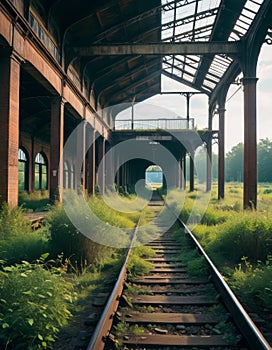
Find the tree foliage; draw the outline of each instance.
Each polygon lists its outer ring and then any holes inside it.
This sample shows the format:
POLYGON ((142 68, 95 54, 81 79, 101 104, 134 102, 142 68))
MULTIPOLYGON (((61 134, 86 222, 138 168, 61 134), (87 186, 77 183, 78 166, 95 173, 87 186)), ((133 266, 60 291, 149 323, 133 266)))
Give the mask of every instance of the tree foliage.
MULTIPOLYGON (((231 149, 231 151, 226 154, 226 181, 243 181, 244 165, 244 147, 243 143, 239 143, 231 149)), ((260 140, 258 144, 257 150, 258 154, 258 182, 272 182, 272 141, 267 138, 260 140)))
MULTIPOLYGON (((204 183, 206 182, 207 174, 207 154, 206 150, 203 148, 199 150, 198 150, 196 154, 195 155, 195 177, 196 175, 199 183, 204 183)), ((217 180, 218 157, 218 155, 214 153, 212 155, 212 176, 213 180, 217 180)), ((190 161, 188 156, 187 158, 187 180, 189 180, 189 167, 190 161)))
POLYGON ((272 180, 272 141, 267 138, 265 139, 261 139, 258 145, 258 181, 261 182, 271 182, 272 180))
POLYGON ((226 154, 226 162, 225 171, 226 181, 239 181, 237 182, 243 181, 243 171, 244 173, 243 165, 244 151, 244 147, 243 143, 239 143, 231 149, 231 151, 226 154))

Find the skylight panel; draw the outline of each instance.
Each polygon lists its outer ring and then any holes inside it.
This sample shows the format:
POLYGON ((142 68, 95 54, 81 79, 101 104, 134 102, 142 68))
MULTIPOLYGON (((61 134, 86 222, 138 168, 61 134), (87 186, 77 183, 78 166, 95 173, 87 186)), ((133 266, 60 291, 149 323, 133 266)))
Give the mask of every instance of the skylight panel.
POLYGON ((183 75, 183 79, 189 81, 189 82, 193 82, 194 80, 194 76, 189 75, 185 73, 183 75))
POLYGON ((232 32, 229 37, 228 41, 234 41, 239 40, 246 34, 254 19, 260 7, 264 0, 247 0, 247 1, 235 25, 232 32))
POLYGON ((216 84, 209 81, 210 80, 205 79, 203 83, 203 86, 208 88, 209 90, 213 90, 215 88, 216 84))
POLYGON ((221 1, 222 0, 203 0, 199 2, 198 9, 200 11, 207 11, 215 8, 218 7, 221 1))
POLYGON ((206 79, 212 81, 213 81, 217 83, 219 82, 221 77, 217 77, 209 73, 206 75, 206 79))

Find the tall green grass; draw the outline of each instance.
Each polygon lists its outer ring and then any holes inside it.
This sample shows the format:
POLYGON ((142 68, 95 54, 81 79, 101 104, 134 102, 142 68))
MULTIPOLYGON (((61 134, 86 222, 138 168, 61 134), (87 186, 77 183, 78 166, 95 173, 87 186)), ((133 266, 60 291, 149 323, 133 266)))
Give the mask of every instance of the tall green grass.
POLYGON ((35 191, 31 193, 29 193, 25 191, 20 191, 18 200, 19 206, 21 206, 25 209, 27 210, 31 210, 35 212, 40 211, 44 211, 48 210, 49 206, 49 192, 45 190, 40 190, 42 191, 35 191))
POLYGON ((6 203, 4 203, 0 212, 0 259, 4 260, 7 265, 21 262, 22 260, 26 260, 32 262, 39 258, 43 253, 47 252, 47 239, 43 231, 35 232, 32 231, 30 221, 23 216, 23 210, 20 208, 10 208, 6 203))
MULTIPOLYGON (((227 277, 229 282, 235 291, 248 302, 256 306, 253 300, 258 300, 257 306, 272 310, 272 305, 271 301, 272 293, 272 288, 271 284, 272 276, 271 260, 272 250, 272 186, 268 184, 258 186, 258 210, 254 211, 243 211, 242 204, 243 185, 238 183, 226 183, 225 200, 217 200, 217 184, 214 184, 210 201, 207 209, 197 225, 193 228, 193 232, 211 258, 218 267, 227 277)), ((181 218, 185 221, 187 220, 195 203, 193 193, 187 195, 181 212, 181 218)), ((201 191, 197 191, 201 196, 201 191)))

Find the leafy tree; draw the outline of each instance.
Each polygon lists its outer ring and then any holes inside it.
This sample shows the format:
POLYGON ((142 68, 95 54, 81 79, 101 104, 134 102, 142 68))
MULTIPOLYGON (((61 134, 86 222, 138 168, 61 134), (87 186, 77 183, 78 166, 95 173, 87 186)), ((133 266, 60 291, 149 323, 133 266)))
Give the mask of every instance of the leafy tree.
MULTIPOLYGON (((195 176, 197 176, 199 183, 204 183, 206 182, 207 170, 207 154, 206 150, 203 148, 196 153, 195 158, 195 176)), ((212 176, 213 180, 217 179, 218 170, 218 155, 214 153, 212 155, 212 176)), ((190 158, 188 156, 187 159, 186 165, 187 169, 187 181, 189 181, 190 158)))
POLYGON ((243 171, 244 173, 243 167, 244 161, 243 163, 244 155, 244 147, 243 143, 239 143, 230 150, 226 155, 226 160, 225 171, 226 181, 243 181, 243 171))
POLYGON ((261 139, 258 145, 258 181, 261 182, 272 182, 272 141, 267 138, 265 139, 261 139))

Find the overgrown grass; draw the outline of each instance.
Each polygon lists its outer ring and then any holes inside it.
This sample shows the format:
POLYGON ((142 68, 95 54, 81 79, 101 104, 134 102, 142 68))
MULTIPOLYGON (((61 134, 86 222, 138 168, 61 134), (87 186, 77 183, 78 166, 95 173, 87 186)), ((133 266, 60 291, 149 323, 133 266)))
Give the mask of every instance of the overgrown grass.
MULTIPOLYGON (((59 205, 52 207, 45 221, 45 227, 41 230, 32 233, 30 222, 24 218, 22 208, 11 209, 5 204, 0 214, 0 245, 1 259, 0 288, 1 297, 0 302, 0 348, 8 350, 31 349, 51 349, 60 329, 67 325, 68 319, 72 317, 72 312, 81 312, 85 306, 85 302, 96 288, 102 284, 115 270, 120 265, 122 257, 122 251, 94 242, 83 235, 72 225, 63 208, 59 205), (48 263, 44 263, 47 256, 46 252, 50 253, 48 263), (42 255, 44 261, 35 262, 42 255), (75 302, 77 298, 84 303, 75 302), (58 260, 52 260, 53 256, 58 260)), ((111 210, 98 198, 89 199, 89 205, 105 225, 103 229, 96 225, 89 227, 93 234, 103 235, 107 227, 107 236, 111 238, 111 230, 118 226, 130 228, 134 227, 138 214, 128 215, 111 210)), ((119 240, 130 238, 125 236, 118 237, 119 240)), ((109 246, 112 241, 108 239, 109 246)), ((75 214, 83 214, 79 211, 75 214)))
POLYGON ((149 262, 144 260, 144 258, 149 258, 155 256, 155 252, 152 248, 145 246, 138 246, 140 247, 132 248, 127 267, 127 269, 131 279, 133 279, 138 276, 142 276, 148 274, 148 273, 152 267, 152 263, 149 262))
POLYGON ((31 193, 29 193, 25 191, 20 191, 19 194, 19 199, 18 201, 20 207, 21 205, 24 209, 28 210, 31 210, 35 212, 40 211, 44 211, 48 210, 49 206, 49 195, 48 191, 44 190, 40 191, 35 191, 31 193))
MULTIPOLYGON (((267 184, 258 188, 258 210, 254 211, 242 211, 242 184, 232 183, 226 184, 226 199, 222 200, 217 200, 217 190, 216 185, 213 187, 212 194, 208 207, 199 224, 193 228, 193 232, 196 236, 204 248, 222 272, 226 274, 230 283, 235 291, 252 305, 256 305, 253 300, 258 300, 258 306, 272 310, 271 260, 272 250, 272 209, 272 186, 267 184)), ((194 205, 193 194, 186 196, 181 214, 181 218, 186 222, 194 205)))
POLYGON ((2 209, 0 212, 0 258, 8 265, 21 262, 22 260, 26 260, 32 262, 36 261, 43 253, 47 252, 48 247, 47 244, 47 239, 43 231, 35 232, 32 231, 30 221, 23 216, 23 210, 20 208, 10 208, 7 204, 3 204, 2 209))

